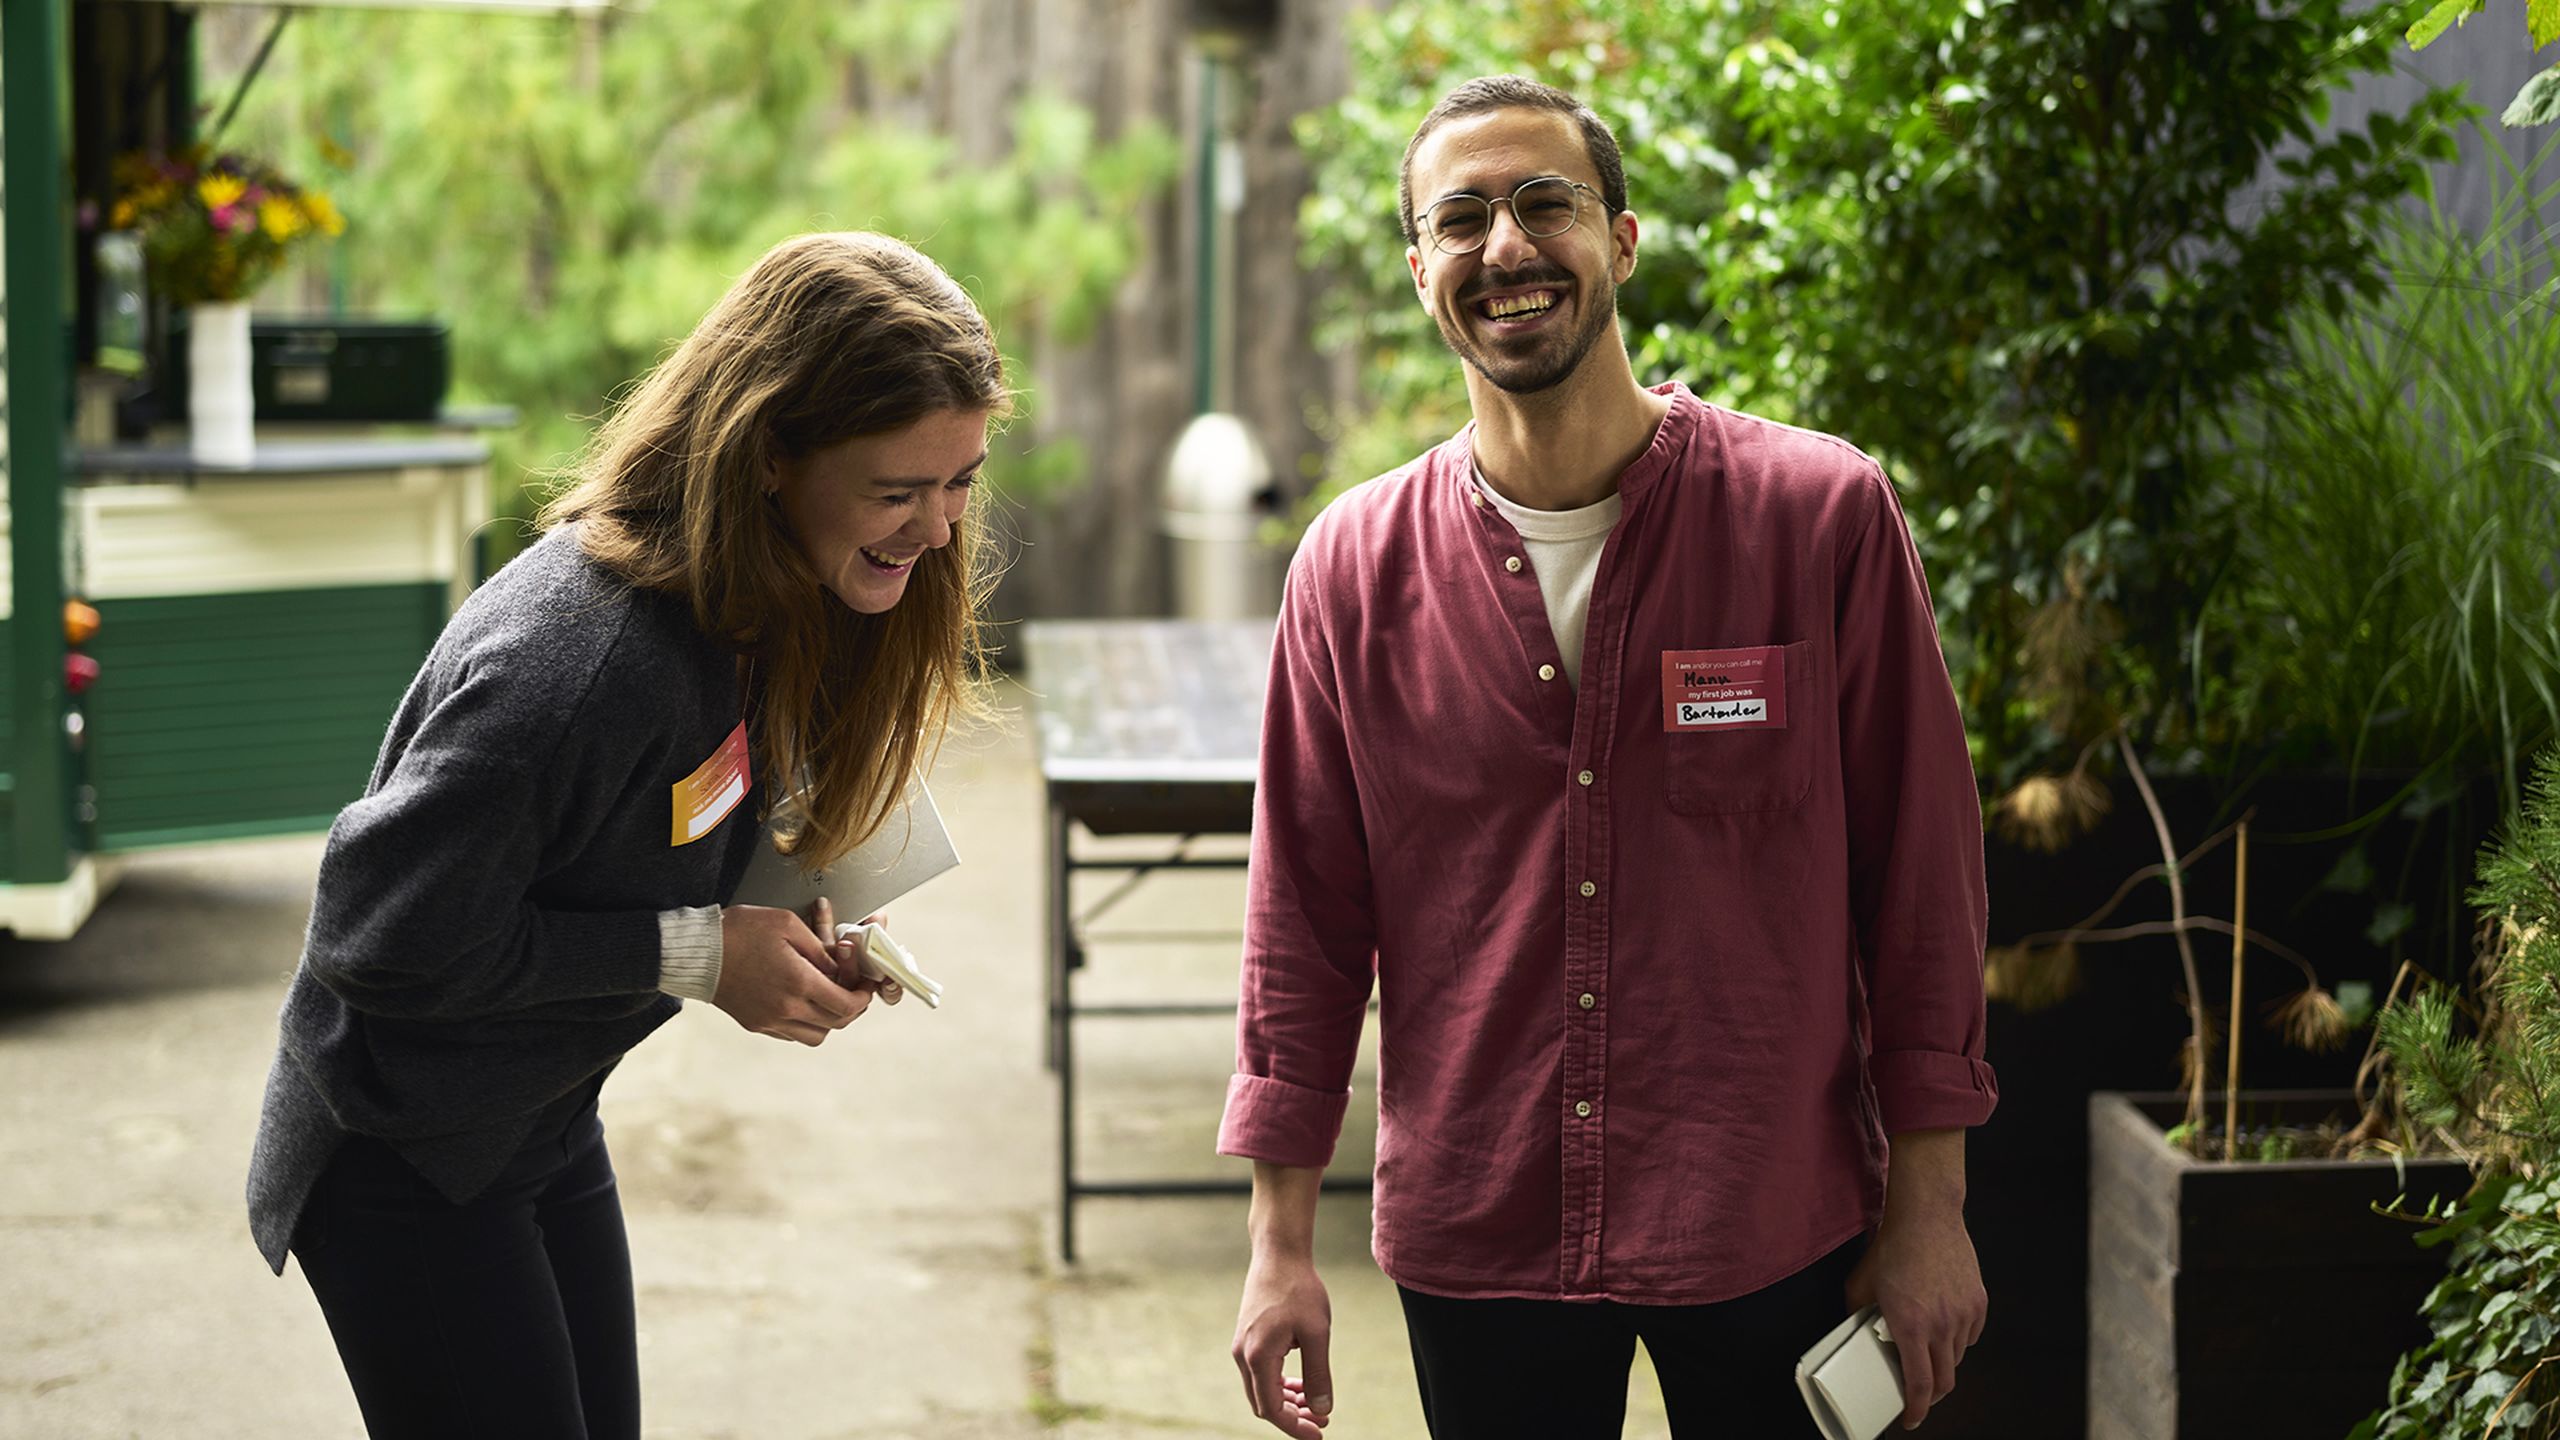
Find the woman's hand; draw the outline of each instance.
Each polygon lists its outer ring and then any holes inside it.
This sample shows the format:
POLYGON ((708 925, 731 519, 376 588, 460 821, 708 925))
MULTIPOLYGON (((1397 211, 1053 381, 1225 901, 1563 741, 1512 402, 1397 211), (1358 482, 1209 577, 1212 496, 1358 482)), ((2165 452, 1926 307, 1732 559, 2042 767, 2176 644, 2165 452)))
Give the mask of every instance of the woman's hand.
POLYGON ((750 1031, 816 1047, 832 1032, 856 1020, 870 1002, 873 987, 861 982, 840 985, 838 961, 810 924, 791 911, 764 906, 732 905, 722 908, 722 963, 713 1003, 750 1031))

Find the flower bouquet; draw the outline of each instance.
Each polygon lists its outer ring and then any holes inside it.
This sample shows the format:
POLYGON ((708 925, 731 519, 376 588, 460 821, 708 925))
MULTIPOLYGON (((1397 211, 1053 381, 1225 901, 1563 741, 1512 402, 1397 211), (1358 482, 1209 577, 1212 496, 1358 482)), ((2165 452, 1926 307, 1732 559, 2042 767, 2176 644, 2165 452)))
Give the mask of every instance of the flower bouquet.
POLYGON ((109 229, 139 231, 147 278, 154 291, 180 305, 244 300, 280 266, 293 248, 315 235, 335 236, 343 232, 344 222, 325 193, 295 184, 264 162, 198 145, 172 156, 132 153, 115 164, 116 197, 109 218, 109 229))
POLYGON ((199 462, 246 468, 255 460, 248 296, 282 265, 292 249, 315 235, 336 236, 345 225, 326 195, 297 185, 265 163, 198 145, 173 156, 129 154, 115 164, 116 193, 108 228, 138 231, 146 280, 154 292, 187 309, 188 407, 192 449, 199 462))

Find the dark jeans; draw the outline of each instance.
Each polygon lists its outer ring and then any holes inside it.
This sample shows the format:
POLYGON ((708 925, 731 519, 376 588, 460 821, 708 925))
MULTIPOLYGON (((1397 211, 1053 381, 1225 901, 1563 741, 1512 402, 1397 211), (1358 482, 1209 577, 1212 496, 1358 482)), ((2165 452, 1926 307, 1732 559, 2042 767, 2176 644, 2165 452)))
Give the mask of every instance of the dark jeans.
POLYGON ((1426 1420, 1436 1440, 1614 1440, 1621 1435, 1634 1348, 1641 1339, 1658 1375, 1671 1428, 1678 1440, 1819 1440, 1793 1377, 1798 1357, 1847 1316, 1844 1285, 1866 1245, 1862 1236, 1769 1288, 1727 1301, 1703 1306, 1655 1306, 1518 1299, 1449 1299, 1400 1288, 1426 1420))
POLYGON ((601 1077, 545 1111, 517 1156, 486 1191, 467 1204, 455 1206, 382 1142, 358 1136, 335 1155, 304 1210, 292 1248, 322 1307, 373 1440, 499 1440, 637 1440, 640 1430, 633 1281, 617 1189, 595 1104, 601 1077))

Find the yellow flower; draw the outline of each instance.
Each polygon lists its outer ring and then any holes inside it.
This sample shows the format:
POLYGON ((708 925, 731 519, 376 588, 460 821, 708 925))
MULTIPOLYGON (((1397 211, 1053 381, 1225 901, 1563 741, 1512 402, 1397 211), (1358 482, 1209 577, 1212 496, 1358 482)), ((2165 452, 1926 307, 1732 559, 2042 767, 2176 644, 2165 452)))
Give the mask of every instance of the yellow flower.
POLYGON ((316 190, 309 190, 302 193, 302 204, 312 223, 325 234, 334 237, 343 233, 345 226, 343 218, 326 195, 316 190))
POLYGON ((117 230, 132 228, 137 218, 137 210, 132 200, 117 200, 111 212, 109 228, 117 230))
POLYGON ((197 187, 198 195, 208 209, 219 209, 234 204, 245 194, 247 186, 240 178, 215 173, 200 179, 197 187))
POLYGON ((301 208, 288 199, 271 196, 260 203, 259 217, 262 227, 269 238, 280 244, 291 241, 307 229, 310 222, 301 208))

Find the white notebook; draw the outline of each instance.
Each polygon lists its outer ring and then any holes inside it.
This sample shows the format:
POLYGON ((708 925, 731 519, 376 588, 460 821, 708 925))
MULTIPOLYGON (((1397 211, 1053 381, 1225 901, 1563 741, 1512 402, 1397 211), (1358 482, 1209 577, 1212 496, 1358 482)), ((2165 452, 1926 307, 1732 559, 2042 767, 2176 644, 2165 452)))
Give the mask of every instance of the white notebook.
POLYGON ((796 862, 777 853, 768 839, 759 843, 731 903, 770 906, 805 914, 819 897, 829 900, 838 923, 857 923, 933 878, 956 867, 960 859, 927 788, 920 781, 912 786, 901 808, 889 816, 875 836, 814 876, 804 873, 796 862))
POLYGON ((1826 1440, 1875 1440, 1901 1415, 1905 1405, 1898 1357, 1879 1310, 1871 1305, 1846 1320, 1805 1353, 1797 1365, 1797 1379, 1807 1406, 1826 1440))

